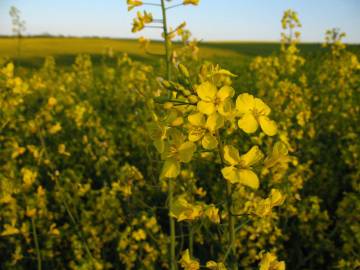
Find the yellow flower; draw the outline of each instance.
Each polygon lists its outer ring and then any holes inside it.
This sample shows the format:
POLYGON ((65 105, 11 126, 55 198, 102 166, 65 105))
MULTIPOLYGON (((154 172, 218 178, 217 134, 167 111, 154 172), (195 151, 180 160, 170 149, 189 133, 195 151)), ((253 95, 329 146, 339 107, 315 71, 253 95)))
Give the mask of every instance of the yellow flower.
POLYGON ((208 206, 207 206, 204 212, 205 216, 207 216, 212 222, 216 223, 220 223, 219 209, 217 208, 212 204, 208 206))
POLYGON ((227 144, 224 148, 224 158, 226 162, 230 165, 222 169, 222 173, 224 178, 232 183, 240 183, 256 190, 259 186, 259 180, 256 174, 252 170, 251 166, 259 162, 263 158, 263 154, 257 146, 253 146, 245 155, 240 156, 238 150, 234 147, 227 144))
POLYGON ((140 0, 127 0, 128 10, 129 11, 130 11, 134 8, 142 5, 144 3, 140 0))
POLYGON ((144 10, 143 15, 141 12, 137 12, 137 16, 133 21, 133 25, 132 32, 137 32, 141 30, 145 27, 145 25, 152 22, 153 20, 152 14, 145 11, 144 10))
POLYGON ((270 216, 272 212, 272 208, 271 201, 268 197, 267 199, 263 199, 258 202, 257 203, 255 207, 255 211, 254 212, 257 216, 262 217, 270 216))
POLYGON ((269 198, 263 199, 259 201, 256 205, 256 207, 254 213, 258 216, 263 217, 270 216, 272 212, 272 208, 280 205, 284 202, 285 198, 281 193, 280 191, 276 189, 272 189, 269 198))
POLYGON ((134 231, 132 233, 132 237, 137 241, 145 240, 146 238, 146 234, 144 230, 142 229, 138 229, 140 230, 134 231))
POLYGON ((189 141, 195 142, 201 140, 202 146, 206 149, 214 149, 218 143, 216 137, 212 134, 219 128, 224 124, 223 118, 218 114, 213 114, 208 117, 205 122, 205 116, 201 113, 195 113, 188 116, 189 123, 191 124, 189 128, 189 133, 188 137, 189 141))
POLYGON ((51 108, 57 104, 57 102, 56 98, 52 97, 51 96, 48 100, 48 104, 47 104, 49 108, 51 108))
POLYGON ((226 268, 224 264, 222 262, 218 263, 214 261, 208 261, 206 264, 206 268, 208 268, 212 270, 226 270, 226 268))
POLYGON ((259 270, 285 270, 285 262, 283 261, 278 262, 276 255, 273 254, 268 252, 264 255, 263 256, 261 261, 259 265, 260 266, 259 270))
POLYGON ((176 218, 178 222, 185 220, 194 220, 202 216, 203 211, 203 207, 200 205, 196 204, 194 205, 190 203, 185 199, 186 195, 181 195, 174 201, 174 205, 170 211, 170 216, 176 218))
POLYGON ((70 156, 70 153, 66 151, 66 148, 65 144, 59 144, 58 147, 58 153, 66 156, 70 156))
POLYGON ((272 151, 271 155, 266 158, 264 162, 265 167, 270 168, 274 166, 279 163, 287 163, 291 160, 290 159, 288 155, 288 149, 284 142, 276 142, 272 150, 272 151))
POLYGON ((18 234, 21 232, 18 229, 11 225, 7 224, 4 225, 4 229, 1 233, 0 236, 8 236, 18 234))
POLYGON ((167 128, 159 123, 151 123, 149 124, 148 125, 148 129, 150 136, 150 137, 153 141, 153 143, 155 147, 159 153, 163 153, 164 149, 165 149, 166 129, 167 128))
POLYGON ((246 133, 253 133, 257 130, 259 125, 264 133, 269 136, 275 135, 277 131, 277 127, 275 122, 269 119, 268 115, 270 114, 271 110, 262 100, 251 95, 247 93, 239 95, 236 101, 236 108, 241 117, 238 122, 238 126, 246 133))
POLYGON ((185 5, 190 5, 188 4, 194 5, 198 5, 200 0, 184 0, 183 3, 185 5))
POLYGON ((143 37, 140 37, 139 39, 140 47, 146 51, 147 50, 150 43, 150 40, 143 37))
POLYGON ((60 132, 62 128, 60 123, 56 123, 55 125, 51 126, 48 130, 50 134, 55 134, 59 132, 59 130, 60 132))
POLYGON ((188 248, 182 254, 182 256, 179 262, 180 262, 182 268, 186 270, 196 270, 200 269, 200 265, 198 261, 196 260, 191 259, 188 248))
POLYGON ((201 100, 197 103, 197 107, 199 111, 207 115, 211 115, 214 113, 219 112, 221 115, 226 116, 232 111, 232 106, 231 99, 235 92, 233 88, 229 86, 224 86, 218 90, 216 86, 210 82, 206 81, 199 85, 196 90, 198 95, 201 100))
POLYGON ((194 143, 190 141, 186 141, 183 134, 177 130, 171 129, 169 132, 169 140, 165 143, 164 150, 162 153, 162 158, 165 162, 162 169, 161 177, 170 178, 175 178, 179 175, 180 171, 180 162, 187 163, 191 160, 196 147, 194 143))
POLYGON ((35 181, 37 176, 37 172, 27 168, 22 168, 21 171, 22 176, 25 189, 26 188, 28 188, 32 186, 35 181))

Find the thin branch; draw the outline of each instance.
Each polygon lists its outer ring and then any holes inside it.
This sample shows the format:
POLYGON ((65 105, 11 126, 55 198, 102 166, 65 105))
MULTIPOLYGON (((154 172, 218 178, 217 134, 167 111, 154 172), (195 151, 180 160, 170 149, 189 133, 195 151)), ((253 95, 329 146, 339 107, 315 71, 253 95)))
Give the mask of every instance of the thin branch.
POLYGON ((185 5, 182 3, 179 4, 173 5, 166 8, 166 10, 172 9, 177 7, 185 5))

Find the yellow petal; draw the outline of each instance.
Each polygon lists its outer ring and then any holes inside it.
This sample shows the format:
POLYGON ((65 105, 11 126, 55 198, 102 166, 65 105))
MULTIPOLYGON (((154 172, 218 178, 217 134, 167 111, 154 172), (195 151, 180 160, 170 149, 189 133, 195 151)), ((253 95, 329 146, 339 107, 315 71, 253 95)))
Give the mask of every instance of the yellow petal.
POLYGON ((209 102, 214 100, 216 96, 217 92, 217 89, 215 85, 207 81, 198 86, 196 90, 198 95, 203 101, 207 101, 209 102))
POLYGON ((227 116, 231 115, 234 111, 234 106, 232 101, 229 97, 229 99, 226 99, 220 103, 218 107, 218 111, 221 115, 226 116, 227 116))
POLYGON ((255 107, 258 112, 262 115, 266 116, 270 114, 271 110, 269 106, 264 103, 261 99, 257 98, 255 98, 255 107))
POLYGON ((275 121, 271 120, 266 116, 260 116, 259 119, 259 123, 261 127, 261 128, 266 135, 270 136, 274 136, 277 132, 277 126, 275 121))
POLYGON ((185 138, 184 134, 178 130, 174 128, 170 129, 169 128, 168 135, 171 142, 171 144, 176 145, 174 146, 178 147, 184 142, 185 138))
POLYGON ((233 184, 238 183, 240 182, 240 178, 239 171, 236 167, 231 166, 227 166, 229 167, 226 167, 221 170, 223 177, 231 183, 233 184))
POLYGON ((232 165, 236 165, 240 163, 240 156, 238 150, 234 147, 230 145, 226 145, 225 147, 224 145, 224 158, 228 163, 232 165))
POLYGON ((159 153, 163 153, 165 149, 165 142, 161 139, 156 139, 158 140, 154 140, 154 143, 153 141, 155 147, 159 153))
POLYGON ((249 133, 247 134, 253 133, 257 130, 258 126, 258 123, 256 119, 253 115, 252 113, 246 113, 240 120, 239 118, 238 124, 239 128, 241 128, 244 132, 249 133))
POLYGON ((272 207, 281 205, 284 201, 285 197, 282 195, 280 191, 276 189, 272 189, 271 192, 270 196, 271 204, 272 207))
POLYGON ((234 89, 232 87, 228 86, 223 86, 217 93, 217 97, 222 101, 226 100, 225 99, 233 97, 233 96, 235 93, 234 89))
POLYGON ((18 234, 21 232, 18 229, 11 225, 5 224, 4 227, 4 231, 1 232, 0 236, 8 236, 18 234))
POLYGON ((166 160, 163 166, 161 174, 161 178, 175 178, 179 175, 180 171, 180 164, 176 159, 172 158, 166 160))
POLYGON ((258 189, 259 185, 259 180, 257 176, 252 170, 241 169, 237 172, 239 173, 239 178, 240 178, 239 182, 244 185, 250 187, 254 189, 258 189))
POLYGON ((206 127, 212 132, 214 132, 218 129, 222 127, 223 127, 224 123, 224 118, 220 115, 221 114, 215 113, 211 115, 207 118, 206 125, 206 127))
POLYGON ((241 156, 241 164, 245 167, 249 167, 259 162, 264 156, 264 155, 261 151, 258 146, 253 146, 247 153, 241 156))
POLYGON ((185 163, 189 162, 192 158, 194 152, 196 148, 195 144, 192 142, 189 141, 184 143, 179 147, 178 152, 179 150, 179 158, 181 162, 185 162, 185 163))
POLYGON ((216 137, 209 133, 206 133, 202 140, 202 146, 206 149, 210 150, 216 148, 218 143, 216 137))
POLYGON ((243 114, 247 113, 252 109, 254 108, 255 104, 255 100, 253 96, 247 93, 245 93, 240 95, 239 95, 236 100, 236 108, 239 113, 243 114))
POLYGON ((190 115, 189 114, 188 119, 190 123, 191 124, 195 126, 204 126, 205 124, 205 116, 201 113, 195 113, 190 115))
POLYGON ((206 132, 207 131, 203 128, 199 127, 193 127, 191 128, 190 128, 188 137, 189 141, 195 142, 199 140, 203 137, 206 132))
POLYGON ((215 111, 215 105, 212 103, 211 102, 199 101, 197 105, 197 109, 201 112, 205 114, 210 115, 214 113, 215 111))

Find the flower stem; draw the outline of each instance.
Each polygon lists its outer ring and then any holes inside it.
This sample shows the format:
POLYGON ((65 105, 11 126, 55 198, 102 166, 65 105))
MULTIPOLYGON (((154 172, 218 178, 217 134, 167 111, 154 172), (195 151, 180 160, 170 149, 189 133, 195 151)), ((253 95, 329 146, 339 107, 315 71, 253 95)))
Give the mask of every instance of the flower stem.
MULTIPOLYGON (((228 252, 226 253, 230 252, 230 265, 232 270, 238 270, 238 266, 237 261, 235 245, 235 222, 234 217, 232 214, 233 203, 232 200, 232 188, 231 183, 226 180, 224 178, 224 181, 226 181, 226 205, 228 216, 228 237, 229 235, 228 252)), ((225 163, 224 160, 224 152, 222 143, 219 131, 217 131, 216 136, 217 136, 218 144, 218 149, 221 161, 222 167, 223 167, 225 163)), ((226 256, 227 258, 227 253, 226 256)))
POLYGON ((173 203, 174 183, 174 179, 170 178, 169 177, 168 191, 168 195, 169 213, 170 235, 170 260, 169 264, 170 266, 170 270, 176 270, 177 266, 176 268, 175 243, 175 222, 174 218, 170 216, 170 213, 173 207, 173 203))
POLYGON ((36 228, 35 219, 33 216, 31 220, 32 222, 33 235, 35 244, 37 259, 37 268, 38 270, 42 270, 42 262, 40 250, 39 245, 37 233, 36 228))
POLYGON ((194 256, 193 255, 193 229, 192 224, 189 223, 188 227, 189 233, 188 237, 189 239, 189 249, 190 257, 194 256))
POLYGON ((171 80, 171 47, 170 49, 171 46, 168 32, 167 23, 166 10, 165 1, 163 0, 161 0, 162 17, 163 25, 164 37, 165 41, 164 44, 165 48, 166 66, 166 76, 167 80, 171 80))

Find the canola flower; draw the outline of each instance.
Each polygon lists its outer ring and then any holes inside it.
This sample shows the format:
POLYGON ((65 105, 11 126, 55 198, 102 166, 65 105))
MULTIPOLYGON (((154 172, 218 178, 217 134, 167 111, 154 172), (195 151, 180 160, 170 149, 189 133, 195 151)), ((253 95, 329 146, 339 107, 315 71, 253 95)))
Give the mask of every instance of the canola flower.
POLYGON ((163 160, 165 160, 162 170, 161 175, 164 178, 176 178, 180 173, 180 163, 186 163, 190 162, 193 155, 196 149, 196 145, 190 141, 185 141, 185 136, 176 129, 172 129, 168 132, 169 134, 169 139, 165 142, 164 149, 161 155, 163 160))
POLYGON ((200 1, 201 0, 184 0, 183 3, 185 5, 198 5, 200 1))
POLYGON ((140 31, 145 28, 146 24, 148 24, 152 22, 153 21, 153 17, 152 14, 145 11, 144 10, 142 14, 139 10, 137 13, 137 17, 135 19, 134 17, 133 23, 132 32, 135 32, 133 33, 140 31))
POLYGON ((263 254, 262 260, 261 261, 259 265, 259 270, 285 270, 285 262, 283 261, 278 261, 276 255, 275 255, 272 253, 266 252, 268 253, 263 254))
POLYGON ((199 111, 207 115, 211 115, 218 112, 221 116, 226 116, 230 113, 232 108, 231 103, 231 99, 235 92, 233 88, 229 86, 224 86, 218 90, 215 85, 210 82, 206 81, 199 85, 196 89, 196 91, 200 99, 201 100, 197 103, 197 107, 199 111))
POLYGON ((129 11, 130 11, 135 8, 143 5, 143 2, 140 0, 127 0, 128 10, 129 11))
POLYGON ((205 267, 211 270, 227 270, 227 269, 224 264, 225 263, 220 262, 218 263, 214 261, 208 261, 205 266, 207 266, 205 267))
POLYGON ((181 266, 184 270, 196 270, 200 269, 200 265, 198 261, 191 258, 190 255, 189 251, 187 248, 182 254, 182 256, 179 262, 181 266))
POLYGON ((254 214, 260 217, 265 217, 270 216, 272 212, 272 208, 278 206, 282 205, 285 200, 285 196, 282 195, 280 191, 276 189, 272 189, 269 198, 263 199, 259 201, 256 205, 254 212, 254 214))
POLYGON ((212 149, 216 148, 218 143, 216 138, 214 134, 216 130, 222 127, 224 123, 223 119, 220 115, 216 114, 210 115, 205 121, 205 116, 201 113, 194 113, 188 116, 188 120, 190 124, 188 137, 189 141, 196 142, 200 140, 202 145, 205 149, 212 149))
POLYGON ((235 147, 227 144, 224 148, 224 158, 229 166, 227 166, 221 170, 222 174, 226 180, 233 184, 239 183, 257 190, 259 186, 259 181, 258 177, 254 171, 253 172, 252 166, 258 163, 264 156, 260 150, 258 146, 254 146, 245 154, 240 156, 238 151, 235 147))
POLYGON ((276 124, 273 120, 269 119, 268 115, 270 114, 271 110, 262 100, 251 95, 247 93, 245 93, 238 96, 236 100, 236 108, 241 118, 239 119, 238 124, 239 128, 240 128, 247 133, 253 133, 257 131, 259 125, 264 133, 269 136, 273 136, 277 133, 277 128, 276 124))

